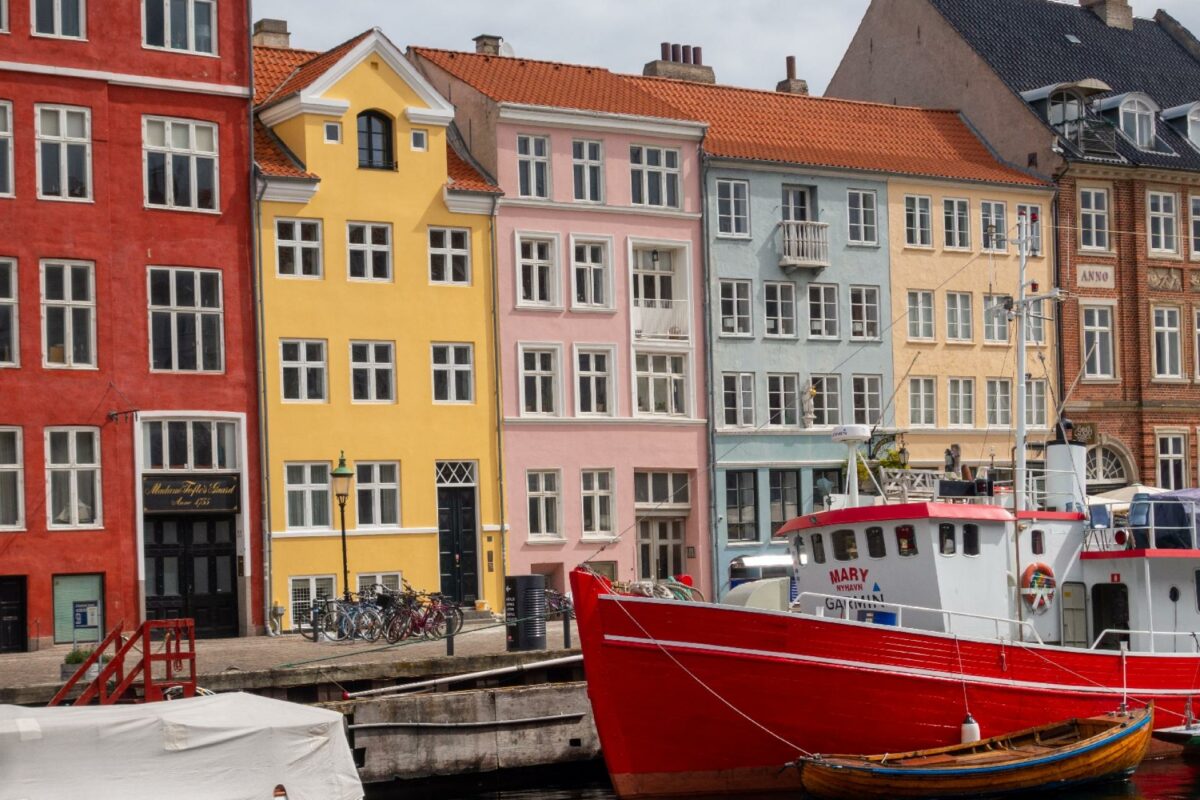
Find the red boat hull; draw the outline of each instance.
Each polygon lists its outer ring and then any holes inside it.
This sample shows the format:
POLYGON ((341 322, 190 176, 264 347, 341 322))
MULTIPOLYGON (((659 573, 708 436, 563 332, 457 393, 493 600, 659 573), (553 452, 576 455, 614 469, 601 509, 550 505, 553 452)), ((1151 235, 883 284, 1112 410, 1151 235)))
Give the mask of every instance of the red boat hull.
POLYGON ((1064 719, 1110 712, 1125 702, 1136 707, 1154 699, 1158 728, 1181 724, 1187 696, 1200 695, 1200 657, 1187 654, 1135 655, 973 639, 794 614, 612 595, 597 577, 577 570, 571 576, 590 699, 609 773, 620 797, 756 793, 797 790, 799 772, 783 766, 803 753, 877 753, 912 750, 958 743, 961 724, 968 708, 986 737, 1064 719))

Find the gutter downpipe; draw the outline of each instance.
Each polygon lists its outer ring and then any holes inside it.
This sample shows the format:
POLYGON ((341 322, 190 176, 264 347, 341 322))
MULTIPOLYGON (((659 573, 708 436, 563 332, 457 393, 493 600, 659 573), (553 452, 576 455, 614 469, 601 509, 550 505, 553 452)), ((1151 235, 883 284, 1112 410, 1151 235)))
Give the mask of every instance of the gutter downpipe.
POLYGON ((491 250, 490 256, 491 270, 492 319, 495 421, 496 431, 498 500, 498 510, 501 578, 507 577, 507 543, 505 481, 503 439, 503 415, 501 385, 501 351, 498 312, 498 269, 496 221, 498 210, 499 195, 493 195, 489 226, 491 250))
POLYGON ((699 149, 701 172, 702 239, 703 289, 704 339, 707 391, 707 411, 708 421, 706 427, 708 452, 707 465, 709 476, 709 503, 710 519, 708 528, 712 540, 713 600, 718 603, 724 582, 724 575, 720 563, 719 528, 717 509, 715 418, 715 386, 711 304, 711 277, 713 271, 711 267, 710 224, 707 202, 708 198, 708 175, 710 167, 710 159, 704 148, 702 138, 699 149))

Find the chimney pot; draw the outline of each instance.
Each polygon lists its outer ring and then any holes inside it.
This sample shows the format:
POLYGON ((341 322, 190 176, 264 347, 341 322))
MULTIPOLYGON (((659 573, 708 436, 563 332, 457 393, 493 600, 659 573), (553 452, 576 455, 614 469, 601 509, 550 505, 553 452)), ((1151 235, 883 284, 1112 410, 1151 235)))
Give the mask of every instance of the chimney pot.
POLYGON ((682 45, 682 63, 688 64, 692 63, 692 45, 682 45))
POLYGON ((682 45, 678 43, 673 43, 671 46, 671 61, 677 63, 682 63, 682 45))
POLYGON ((796 79, 796 59, 794 55, 788 55, 786 58, 786 76, 787 80, 792 81, 796 79))
POLYGON ((481 34, 473 38, 476 53, 494 56, 500 56, 500 46, 503 41, 503 37, 491 34, 481 34))
POLYGON ((712 84, 716 83, 713 68, 703 65, 701 46, 675 44, 664 42, 661 46, 661 59, 646 63, 643 68, 643 76, 658 77, 702 83, 712 84))
POLYGON ((702 50, 702 46, 694 46, 692 52, 693 59, 692 64, 699 66, 703 66, 702 50))
POLYGON ((669 61, 670 59, 671 46, 669 42, 662 42, 660 46, 660 56, 662 61, 669 61))
POLYGON ((794 55, 790 55, 786 57, 786 78, 778 83, 776 87, 776 92, 804 95, 809 95, 807 81, 796 78, 796 60, 794 55))
POLYGON ((1133 13, 1128 0, 1079 0, 1080 6, 1093 12, 1109 27, 1133 30, 1133 13))
POLYGON ((288 49, 290 45, 290 36, 286 20, 264 18, 257 21, 253 24, 252 43, 255 46, 282 49, 288 49))

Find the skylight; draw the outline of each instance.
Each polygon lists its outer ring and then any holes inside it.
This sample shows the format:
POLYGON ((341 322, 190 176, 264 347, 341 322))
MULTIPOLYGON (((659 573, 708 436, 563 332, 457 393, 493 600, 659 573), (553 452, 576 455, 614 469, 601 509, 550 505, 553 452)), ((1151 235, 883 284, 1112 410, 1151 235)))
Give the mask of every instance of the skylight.
POLYGON ((1076 44, 1081 44, 1080 38, 1073 34, 1065 34, 1065 37, 1069 43, 1076 44))

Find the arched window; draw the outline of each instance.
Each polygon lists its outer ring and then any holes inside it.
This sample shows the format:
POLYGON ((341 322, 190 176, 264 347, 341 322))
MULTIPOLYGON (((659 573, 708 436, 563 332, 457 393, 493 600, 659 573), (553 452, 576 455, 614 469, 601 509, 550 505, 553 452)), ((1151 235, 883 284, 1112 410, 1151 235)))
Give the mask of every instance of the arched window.
POLYGON ((390 169, 394 168, 392 123, 388 117, 377 111, 364 111, 357 116, 358 138, 359 166, 369 168, 390 169))
POLYGON ((1085 470, 1086 480, 1090 493, 1093 486, 1103 486, 1108 485, 1119 486, 1128 484, 1129 480, 1124 460, 1118 452, 1111 448, 1101 445, 1089 449, 1086 458, 1085 470))
POLYGON ((1141 100, 1135 98, 1124 101, 1120 108, 1120 126, 1122 131, 1140 147, 1145 148, 1153 147, 1155 138, 1154 131, 1154 112, 1148 104, 1141 100))

